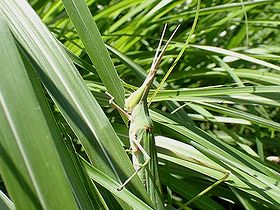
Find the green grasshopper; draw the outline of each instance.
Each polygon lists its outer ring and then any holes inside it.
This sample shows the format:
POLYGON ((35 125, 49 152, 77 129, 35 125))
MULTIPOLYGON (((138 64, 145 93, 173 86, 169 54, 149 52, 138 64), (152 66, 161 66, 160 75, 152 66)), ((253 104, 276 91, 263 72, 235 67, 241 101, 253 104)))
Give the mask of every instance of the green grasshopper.
MULTIPOLYGON (((142 85, 125 100, 124 110, 113 101, 114 99, 110 94, 106 92, 111 98, 109 102, 129 119, 130 123, 129 134, 130 144, 132 156, 132 160, 135 171, 117 190, 122 190, 131 179, 137 174, 145 187, 156 209, 165 209, 163 205, 161 187, 159 177, 155 142, 153 134, 153 124, 149 114, 147 100, 148 94, 157 72, 157 69, 161 61, 163 55, 166 49, 176 32, 179 26, 174 31, 168 40, 160 53, 159 53, 167 25, 165 24, 162 35, 151 66, 150 71, 147 76, 142 85)), ((222 182, 226 180, 231 173, 228 171, 220 171, 225 174, 222 178, 204 190, 178 209, 182 209, 222 182)), ((206 165, 194 159, 194 162, 203 166, 206 165)), ((206 166, 210 168, 212 166, 206 166)))
POLYGON ((145 187, 156 209, 164 209, 162 198, 161 186, 160 184, 158 170, 155 142, 153 134, 153 124, 148 111, 147 99, 149 91, 156 75, 157 69, 164 53, 171 40, 175 34, 179 26, 174 31, 164 46, 161 52, 160 51, 161 46, 167 26, 166 24, 165 24, 159 44, 157 49, 149 72, 142 85, 125 100, 125 106, 123 111, 118 105, 113 102, 113 97, 107 93, 111 98, 109 102, 122 113, 127 116, 130 122, 129 134, 130 144, 132 156, 132 160, 135 171, 117 190, 122 190, 125 185, 137 174, 145 187))
MULTIPOLYGON (((153 124, 149 114, 147 100, 148 94, 157 72, 157 69, 164 53, 171 40, 175 34, 179 26, 174 31, 159 54, 161 46, 167 25, 165 25, 163 31, 159 44, 157 49, 148 75, 141 86, 126 99, 125 102, 124 110, 113 102, 114 98, 110 94, 106 92, 111 98, 109 102, 129 119, 130 123, 129 134, 130 144, 132 155, 132 160, 135 171, 117 190, 122 190, 125 186, 134 176, 138 174, 150 197, 156 209, 165 209, 162 200, 162 195, 158 171, 157 159, 155 143, 153 132, 153 124)), ((152 100, 156 94, 183 54, 183 53, 188 45, 190 38, 194 30, 196 25, 200 7, 200 0, 198 0, 196 15, 190 34, 184 46, 177 57, 152 97, 152 100)), ((223 177, 191 199, 185 204, 178 209, 183 209, 188 205, 193 202, 219 184, 225 181, 231 173, 230 171, 220 171, 225 174, 223 177)), ((195 163, 205 166, 206 165, 197 160, 193 159, 195 163)), ((206 167, 212 168, 210 165, 206 167)))

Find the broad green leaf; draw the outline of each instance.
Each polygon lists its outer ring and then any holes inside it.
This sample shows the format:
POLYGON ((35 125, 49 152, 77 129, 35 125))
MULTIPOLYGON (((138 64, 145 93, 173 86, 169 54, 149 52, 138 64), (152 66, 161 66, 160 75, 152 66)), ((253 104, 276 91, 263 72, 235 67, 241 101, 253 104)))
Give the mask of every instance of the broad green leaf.
MULTIPOLYGON (((75 196, 72 191, 72 187, 65 172, 60 160, 60 155, 57 149, 62 149, 61 145, 62 140, 57 130, 52 130, 54 124, 49 117, 50 113, 44 115, 45 111, 38 100, 17 48, 13 37, 6 22, 2 16, 0 23, 1 45, 1 57, 0 67, 2 76, 0 82, 1 125, 2 125, 0 132, 1 138, 1 170, 5 183, 17 209, 60 209, 64 208, 71 209, 78 209, 75 196)), ((84 201, 82 206, 87 205, 84 201)))
MULTIPOLYGON (((89 158, 93 164, 106 174, 120 183, 125 180, 133 173, 133 168, 113 129, 106 116, 97 102, 90 92, 73 64, 65 52, 43 24, 27 2, 19 0, 14 0, 7 2, 1 1, 0 6, 7 18, 9 26, 18 40, 36 62, 40 68, 37 73, 48 92, 63 115, 83 145, 89 158)), ((142 184, 136 176, 127 187, 142 198, 148 203, 150 202, 142 184)))

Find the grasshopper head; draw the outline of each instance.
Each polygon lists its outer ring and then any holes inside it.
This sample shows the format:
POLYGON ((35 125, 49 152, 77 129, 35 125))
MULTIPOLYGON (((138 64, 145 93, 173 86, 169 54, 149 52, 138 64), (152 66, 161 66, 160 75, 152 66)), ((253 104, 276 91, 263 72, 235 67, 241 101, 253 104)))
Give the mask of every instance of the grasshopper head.
POLYGON ((125 100, 124 110, 128 112, 129 113, 131 113, 133 109, 140 101, 142 99, 145 86, 142 86, 140 87, 127 98, 125 100))

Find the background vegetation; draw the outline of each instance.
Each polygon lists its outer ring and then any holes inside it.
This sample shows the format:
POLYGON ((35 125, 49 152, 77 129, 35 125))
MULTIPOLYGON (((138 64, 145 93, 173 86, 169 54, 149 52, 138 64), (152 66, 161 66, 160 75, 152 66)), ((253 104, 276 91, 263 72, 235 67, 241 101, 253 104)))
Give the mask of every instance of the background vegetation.
MULTIPOLYGON (((152 205, 138 177, 134 178, 124 190, 117 191, 118 186, 134 171, 125 149, 129 148, 127 121, 108 105, 107 90, 113 95, 119 105, 123 106, 124 98, 142 83, 151 64, 164 23, 168 23, 168 35, 180 24, 179 29, 165 55, 154 85, 155 89, 183 47, 192 27, 198 1, 176 1, 124 0, 120 1, 74 0, 53 1, 49 0, 0 0, 0 75, 0 172, 1 176, 0 209, 153 209, 152 205)), ((202 209, 280 209, 279 164, 265 160, 269 156, 279 156, 280 120, 279 110, 280 104, 280 50, 279 21, 280 2, 276 0, 240 1, 225 0, 209 1, 201 1, 197 25, 186 50, 150 106, 152 118, 154 122, 161 181, 167 208, 202 209), (182 206, 209 186, 224 176, 227 171, 231 173, 226 180, 187 206, 182 206)))

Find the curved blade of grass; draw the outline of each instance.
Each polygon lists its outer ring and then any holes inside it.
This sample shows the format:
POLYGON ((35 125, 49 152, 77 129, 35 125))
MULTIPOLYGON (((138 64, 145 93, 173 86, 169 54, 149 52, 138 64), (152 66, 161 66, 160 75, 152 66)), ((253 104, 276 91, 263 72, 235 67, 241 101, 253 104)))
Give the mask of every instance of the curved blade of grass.
POLYGON ((242 81, 240 79, 234 72, 232 68, 220 58, 218 56, 214 56, 214 58, 218 61, 220 65, 228 74, 236 84, 240 87, 244 87, 244 85, 242 81))
POLYGON ((86 50, 96 69, 99 75, 105 86, 110 94, 114 96, 117 103, 123 108, 124 102, 124 89, 122 85, 121 81, 113 65, 112 61, 106 48, 96 24, 92 17, 88 8, 84 0, 62 0, 63 3, 67 12, 77 31, 84 45, 86 50))
POLYGON ((277 93, 278 93, 278 86, 247 86, 245 87, 213 87, 193 88, 187 89, 169 90, 165 90, 159 93, 156 97, 154 101, 163 101, 167 100, 176 101, 183 101, 212 102, 228 104, 238 103, 242 104, 261 104, 269 106, 280 106, 280 98, 277 93))
MULTIPOLYGON (((19 41, 40 67, 37 72, 43 84, 65 118, 83 145, 90 160, 102 171, 119 182, 127 179, 134 171, 130 161, 121 145, 117 136, 103 111, 88 89, 71 61, 65 52, 43 24, 29 5, 25 1, 17 0, 6 1, 0 0, 0 6, 7 18, 10 27, 19 41)), ((138 177, 135 177, 127 187, 141 197, 148 203, 150 202, 146 192, 138 177)))
MULTIPOLYGON (((256 6, 264 4, 267 4, 275 2, 275 0, 258 0, 260 1, 256 1, 250 2, 251 1, 243 2, 239 2, 224 4, 206 8, 202 8, 200 11, 200 16, 209 14, 213 14, 219 12, 223 12, 228 10, 232 10, 234 8, 238 9, 242 7, 243 6, 245 6, 245 8, 249 6, 256 6)), ((184 12, 174 15, 161 18, 158 22, 170 22, 176 20, 180 19, 179 18, 194 17, 196 12, 193 9, 192 11, 188 11, 184 12)))
MULTIPOLYGON (((0 80, 0 113, 0 119, 2 127, 0 131, 1 139, 0 146, 1 154, 1 171, 7 188, 12 198, 17 209, 60 209, 64 208, 71 209, 78 209, 75 196, 72 192, 72 187, 65 172, 60 160, 60 156, 57 150, 58 144, 54 140, 63 142, 57 131, 49 132, 56 123, 49 121, 48 116, 40 105, 23 63, 17 50, 15 42, 6 22, 1 17, 0 22, 0 33, 2 37, 0 47, 1 56, 0 68, 2 76, 0 80)), ((81 205, 83 206, 89 204, 85 202, 81 205)))
POLYGON ((263 206, 254 204, 252 204, 250 196, 249 196, 245 193, 241 191, 231 187, 231 189, 242 204, 245 209, 248 210, 255 210, 263 208, 263 206))
POLYGON ((196 103, 203 106, 208 109, 225 114, 230 116, 237 117, 247 120, 248 120, 256 124, 270 128, 273 128, 277 130, 280 130, 280 123, 254 115, 240 110, 228 107, 225 108, 225 107, 208 103, 198 102, 194 102, 196 103))
MULTIPOLYGON (((80 185, 84 187, 92 201, 94 208, 99 209, 109 210, 109 208, 106 203, 101 194, 96 186, 88 176, 77 156, 75 150, 72 139, 66 131, 64 126, 62 123, 58 125, 60 125, 60 129, 63 134, 66 144, 68 151, 69 157, 75 168, 72 168, 68 176, 70 180, 74 180, 76 181, 80 180, 80 185)), ((80 197, 81 192, 78 191, 82 189, 78 189, 76 194, 77 197, 80 197)), ((80 199, 80 203, 84 203, 85 202, 80 199)), ((77 186, 72 184, 73 188, 77 186)))
POLYGON ((250 56, 235 52, 230 50, 224 49, 217 47, 211 46, 193 45, 189 45, 192 47, 208 51, 214 52, 220 54, 226 55, 238 58, 244 60, 267 67, 275 70, 280 71, 280 67, 278 66, 265 61, 264 61, 251 57, 250 56))
MULTIPOLYGON (((189 183, 186 181, 179 179, 176 178, 172 176, 171 177, 169 181, 169 186, 167 182, 163 177, 163 183, 168 185, 173 191, 181 195, 187 199, 191 199, 195 196, 199 194, 200 192, 196 187, 195 189, 193 183, 189 183), (184 190, 187 189, 189 190, 184 190)), ((225 208, 224 208, 216 202, 207 196, 205 195, 203 196, 201 196, 200 199, 196 200, 193 204, 201 209, 218 210, 225 210, 225 208)))
POLYGON ((120 13, 120 10, 124 10, 135 5, 136 4, 138 4, 142 2, 142 0, 122 0, 124 1, 117 2, 114 4, 106 8, 105 8, 98 13, 99 14, 94 15, 94 20, 96 21, 105 17, 112 16, 116 15, 116 14, 120 13))
POLYGON ((131 206, 136 209, 153 209, 145 203, 140 199, 138 198, 125 188, 120 191, 118 190, 119 184, 104 173, 92 165, 91 165, 81 157, 80 158, 81 162, 82 160, 83 165, 89 176, 91 178, 105 188, 124 201, 131 206))
MULTIPOLYGON (((246 79, 250 81, 256 81, 267 84, 271 84, 280 85, 280 75, 275 73, 268 72, 264 70, 263 71, 247 69, 234 69, 235 74, 239 77, 242 78, 246 79)), ((193 77, 197 76, 202 77, 207 77, 216 75, 223 76, 221 75, 226 75, 225 72, 217 71, 212 71, 208 72, 198 73, 193 73, 192 75, 193 77)))
POLYGON ((0 192, 0 209, 7 210, 14 210, 15 208, 15 207, 12 201, 1 191, 0 192))
POLYGON ((209 87, 193 88, 189 88, 174 90, 165 90, 161 92, 157 95, 158 100, 167 100, 169 96, 169 99, 174 99, 182 97, 182 101, 184 97, 207 96, 208 96, 229 95, 255 93, 275 93, 279 92, 279 90, 280 86, 254 86, 234 87, 236 86, 230 87, 222 87, 216 86, 218 87, 209 87))
MULTIPOLYGON (((217 122, 225 123, 236 124, 251 125, 250 121, 238 118, 223 117, 219 116, 214 116, 214 120, 217 122)), ((189 114, 190 117, 194 120, 199 120, 204 121, 205 119, 203 115, 195 114, 189 114)))
POLYGON ((234 69, 235 73, 240 77, 253 80, 254 81, 261 81, 267 83, 278 85, 280 85, 280 75, 276 73, 273 73, 265 71, 258 71, 246 69, 234 69))
MULTIPOLYGON (((174 101, 179 101, 186 102, 185 104, 177 108, 180 109, 187 105, 186 103, 199 102, 211 103, 226 104, 231 104, 258 105, 264 105, 272 107, 275 106, 280 106, 280 103, 277 101, 280 101, 280 97, 274 94, 270 95, 271 94, 265 94, 265 97, 253 95, 251 94, 240 94, 234 95, 217 96, 201 97, 179 97, 175 99, 167 99, 169 100, 174 101), (270 98, 265 98, 268 97, 270 98)), ((178 110, 173 110, 172 115, 173 113, 178 110)))
MULTIPOLYGON (((181 179, 186 176, 186 181, 187 183, 189 174, 191 178, 197 177, 197 175, 190 175, 191 171, 185 170, 188 168, 216 179, 220 179, 223 175, 224 168, 221 163, 215 162, 205 155, 193 147, 187 144, 166 137, 158 136, 156 139, 160 159, 164 163, 169 160, 170 173, 181 179), (177 172, 174 169, 178 168, 178 164, 180 167, 177 172)), ((254 186, 248 184, 250 179, 246 180, 234 173, 228 177, 227 182, 230 186, 234 186, 235 189, 239 189, 251 194, 250 196, 254 195, 255 196, 259 194, 249 189, 254 186)), ((179 193, 183 193, 187 196, 184 192, 186 188, 183 186, 187 186, 190 184, 182 182, 181 185, 176 184, 174 190, 179 193)), ((252 181, 252 183, 256 184, 260 187, 263 183, 252 181)), ((219 193, 219 197, 224 195, 219 193)), ((171 186, 175 183, 170 182, 171 186)), ((270 194, 274 197, 276 195, 270 194)), ((189 199, 193 197, 188 196, 189 199)), ((274 192, 275 194, 278 192, 274 192)), ((194 183, 191 184, 194 185, 194 183)))
MULTIPOLYGON (((195 147, 200 150, 199 144, 204 146, 204 147, 209 149, 216 153, 218 157, 219 156, 223 158, 227 158, 229 161, 234 160, 235 162, 234 166, 243 165, 249 165, 247 166, 255 169, 272 177, 277 180, 279 179, 279 176, 274 172, 269 169, 262 164, 258 161, 253 159, 232 147, 221 141, 212 137, 205 132, 198 128, 185 123, 173 117, 166 113, 161 114, 153 111, 151 111, 152 117, 156 122, 160 123, 165 126, 170 128, 180 134, 184 135, 190 139, 194 140, 195 139, 198 144, 194 144, 195 147), (255 163, 252 165, 250 164, 255 163)), ((189 141, 185 143, 194 143, 193 141, 189 141)), ((208 154, 207 150, 204 150, 208 154)), ((267 178, 270 180, 270 177, 267 178)), ((252 170, 250 169, 248 168, 248 170, 252 170)))
MULTIPOLYGON (((81 168, 81 165, 71 153, 71 147, 68 145, 71 144, 71 139, 68 138, 69 134, 66 133, 64 126, 60 126, 60 132, 62 132, 64 137, 61 141, 54 141, 57 143, 60 156, 69 180, 71 184, 72 191, 74 192, 76 200, 78 200, 78 203, 85 208, 89 208, 92 209, 93 207, 97 209, 99 208, 106 209, 106 204, 104 204, 103 199, 100 194, 97 188, 89 179, 81 168), (65 140, 68 151, 65 150, 65 145, 60 144, 65 140), (90 198, 90 201, 87 200, 90 198)), ((41 103, 42 109, 45 110, 45 115, 48 116, 49 107, 44 97, 45 93, 41 85, 35 72, 40 71, 39 67, 34 63, 29 63, 34 61, 19 44, 19 48, 21 51, 23 60, 27 69, 33 85, 37 96, 41 103)), ((51 131, 54 132, 58 129, 54 126, 51 131)), ((51 125, 56 125, 57 122, 50 122, 51 125)), ((53 121, 51 113, 49 114, 49 118, 53 121)), ((58 124, 62 125, 59 120, 58 124)))
MULTIPOLYGON (((192 145, 223 167, 232 172, 234 176, 236 176, 239 181, 233 183, 242 183, 239 189, 244 190, 248 193, 254 193, 255 196, 279 206, 280 205, 278 201, 279 194, 278 192, 280 189, 276 184, 279 180, 279 176, 259 162, 253 159, 239 151, 216 139, 214 139, 201 130, 193 126, 190 126, 187 128, 181 125, 180 121, 175 120, 171 115, 163 114, 167 116, 164 116, 158 113, 152 112, 151 113, 152 118, 157 122, 169 128, 169 134, 172 134, 181 140, 192 145), (265 191, 260 191, 257 189, 264 189, 266 188, 272 189, 265 191), (245 182, 247 186, 241 187, 245 182), (255 174, 255 176, 251 175, 255 174)), ((179 164, 179 160, 177 159, 173 162, 179 164)))

